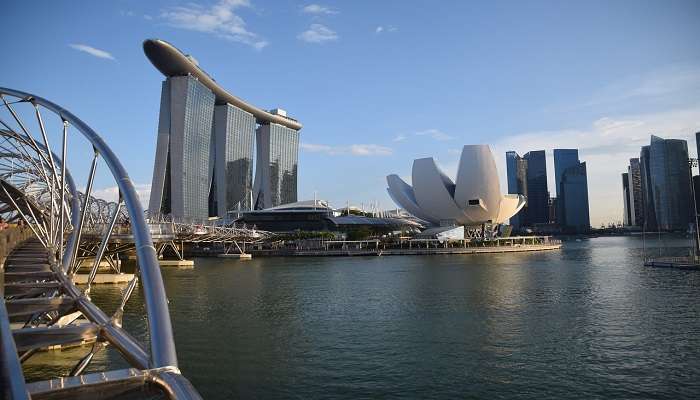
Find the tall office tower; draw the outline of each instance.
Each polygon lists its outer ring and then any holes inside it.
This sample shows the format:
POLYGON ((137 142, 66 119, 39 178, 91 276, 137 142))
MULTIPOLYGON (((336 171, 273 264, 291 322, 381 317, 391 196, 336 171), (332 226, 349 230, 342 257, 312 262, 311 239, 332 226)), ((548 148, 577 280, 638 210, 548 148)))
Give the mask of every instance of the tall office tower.
POLYGON ((528 193, 527 197, 528 205, 526 217, 527 224, 531 226, 542 223, 548 223, 549 219, 548 205, 549 199, 549 194, 547 182, 546 159, 544 150, 532 151, 525 154, 523 158, 527 161, 527 189, 528 193))
POLYGON ((644 225, 644 212, 640 162, 639 158, 632 158, 628 167, 629 190, 630 220, 630 225, 641 227, 644 225))
POLYGON ((562 176, 565 170, 570 167, 575 166, 579 164, 578 149, 554 149, 553 152, 554 158, 555 180, 555 190, 556 196, 560 196, 560 185, 562 180, 562 176))
POLYGON ((256 124, 255 118, 252 114, 230 104, 216 105, 214 111, 214 137, 215 141, 214 158, 214 175, 211 193, 210 215, 214 215, 223 218, 233 211, 250 210, 253 186, 253 153, 256 124))
MULTIPOLYGON (((700 184, 700 176, 694 176, 692 177, 695 193, 694 192, 696 208, 691 211, 695 212, 700 211, 700 207, 697 207, 698 204, 700 204, 700 192, 697 191, 698 186, 696 185, 700 184)), ((696 157, 700 160, 700 132, 696 132, 695 136, 696 142, 696 157)), ((692 222, 695 223, 695 219, 693 219, 692 222)), ((691 174, 692 176, 692 169, 691 174)))
MULTIPOLYGON (((297 186, 299 135, 298 131, 275 123, 268 123, 259 126, 256 133, 257 156, 253 198, 254 209, 264 209, 297 201, 297 186)), ((281 109, 275 111, 284 113, 281 109)))
POLYGON ((629 177, 629 173, 621 173, 622 179, 623 203, 623 226, 631 226, 631 211, 630 196, 629 177))
MULTIPOLYGON (((521 157, 514 151, 506 151, 508 193, 513 194, 521 194, 527 197, 527 160, 521 157)), ((526 224, 527 203, 524 208, 510 219, 510 224, 516 229, 518 229, 526 224)))
POLYGON ((154 167, 149 206, 149 215, 154 216, 161 214, 169 214, 175 217, 195 218, 197 219, 209 217, 208 202, 208 195, 211 183, 212 168, 210 158, 213 113, 215 97, 212 91, 191 75, 170 77, 163 81, 155 163, 154 167))
MULTIPOLYGON (((695 208, 692 212, 700 212, 700 175, 697 175, 692 177, 695 197, 695 208)), ((692 222, 695 223, 694 219, 692 222)))
POLYGON ((561 218, 558 222, 563 231, 574 232, 584 232, 590 230, 589 203, 588 198, 587 175, 586 162, 579 162, 578 164, 565 169, 562 174, 560 187, 562 191, 558 197, 557 204, 561 218))
POLYGON ((652 189, 650 157, 650 152, 651 146, 647 145, 642 147, 640 153, 640 176, 644 216, 642 228, 646 231, 656 231, 657 229, 655 206, 655 202, 652 189))
POLYGON ((686 141, 677 139, 665 139, 652 135, 650 149, 650 167, 652 191, 654 200, 657 226, 661 230, 687 230, 692 217, 690 187, 691 183, 690 170, 688 163, 688 150, 686 141))
POLYGON ((559 199, 556 197, 550 197, 548 204, 549 212, 549 222, 550 224, 554 224, 558 222, 559 218, 557 215, 559 209, 558 204, 559 199))
MULTIPOLYGON (((563 174, 566 169, 575 166, 579 165, 578 149, 554 149, 553 152, 554 158, 555 180, 556 197, 561 197, 561 186, 563 174)), ((562 214, 565 208, 561 206, 557 208, 555 215, 557 224, 558 222, 561 226, 564 216, 562 214)))

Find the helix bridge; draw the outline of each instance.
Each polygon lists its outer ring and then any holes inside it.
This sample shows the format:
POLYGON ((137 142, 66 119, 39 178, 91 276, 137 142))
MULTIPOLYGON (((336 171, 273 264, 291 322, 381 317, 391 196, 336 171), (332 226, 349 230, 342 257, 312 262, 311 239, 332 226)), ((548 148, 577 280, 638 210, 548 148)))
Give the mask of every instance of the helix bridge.
POLYGON ((0 302, 0 386, 4 399, 44 399, 107 398, 142 393, 156 393, 168 398, 197 399, 200 395, 179 370, 167 299, 158 259, 167 245, 178 249, 177 243, 218 242, 232 244, 264 240, 268 234, 246 227, 218 226, 157 218, 146 218, 135 187, 117 156, 96 132, 73 114, 55 103, 32 94, 0 87, 0 216, 4 222, 20 226, 26 235, 12 246, 0 247, 0 261, 4 302, 0 302), (136 256, 136 272, 124 288, 115 311, 106 312, 91 300, 91 290, 101 265, 105 262, 111 265, 119 254, 128 251, 136 256), (22 365, 38 353, 52 346, 83 344, 83 355, 75 360, 68 360, 74 367, 59 376, 52 376, 49 368, 45 376, 26 381, 22 365), (118 192, 116 201, 107 201, 92 196, 98 167, 106 164, 107 170, 100 173, 111 179, 118 192), (127 368, 95 371, 91 361, 108 347, 116 349, 127 368), (135 310, 144 310, 147 329, 146 335, 133 333, 123 322, 123 314, 131 307, 135 310), (67 165, 79 167, 87 179, 80 191, 67 165), (74 281, 80 266, 89 268, 86 285, 79 285, 74 281), (74 151, 79 142, 87 151, 74 151), (133 297, 142 299, 143 304, 134 305, 133 297), (138 286, 141 296, 132 296, 138 286))

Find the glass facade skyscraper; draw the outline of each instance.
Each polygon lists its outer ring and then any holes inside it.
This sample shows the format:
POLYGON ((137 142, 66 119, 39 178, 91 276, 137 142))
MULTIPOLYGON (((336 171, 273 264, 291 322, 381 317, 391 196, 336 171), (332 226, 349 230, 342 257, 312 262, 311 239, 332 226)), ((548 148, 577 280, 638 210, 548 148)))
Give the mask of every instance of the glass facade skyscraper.
MULTIPOLYGON (((562 193, 561 185, 565 170, 571 167, 577 166, 579 164, 578 149, 553 149, 554 162, 555 182, 555 189, 556 195, 561 201, 562 193)), ((565 218, 564 214, 565 206, 564 202, 559 201, 559 207, 556 208, 555 213, 555 221, 561 226, 565 218)))
POLYGON ((562 181, 562 177, 566 169, 570 167, 576 166, 579 164, 578 149, 554 149, 553 152, 554 158, 555 180, 555 190, 556 196, 560 196, 561 192, 560 186, 562 181))
POLYGON ((212 200, 210 214, 223 218, 229 213, 238 210, 250 210, 253 186, 253 157, 256 122, 252 114, 230 104, 216 105, 214 112, 214 135, 215 141, 214 162, 215 166, 212 192, 210 196, 212 200))
POLYGON ((630 194, 629 179, 629 173, 621 173, 622 180, 623 202, 623 226, 630 226, 632 221, 631 214, 630 194))
POLYGON ((687 230, 692 216, 691 205, 691 184, 690 169, 688 165, 688 149, 686 140, 670 139, 664 139, 652 135, 649 153, 649 166, 651 189, 653 197, 657 228, 661 230, 687 230))
POLYGON ((696 154, 697 158, 700 158, 700 132, 696 132, 695 134, 696 144, 696 149, 697 153, 696 154))
POLYGON ((216 104, 215 94, 191 75, 168 77, 163 84, 157 148, 149 210, 150 216, 164 215, 195 220, 200 220, 213 216, 224 218, 238 211, 266 208, 297 201, 297 181, 299 134, 297 130, 278 124, 257 120, 253 114, 231 104, 216 104), (255 180, 253 180, 253 155, 256 141, 257 148, 255 180), (256 131, 257 123, 262 123, 256 131))
POLYGON ((560 186, 561 192, 557 201, 558 209, 562 211, 558 213, 561 217, 558 222, 563 232, 584 232, 590 230, 590 223, 587 178, 586 162, 579 162, 578 164, 565 169, 562 174, 560 186))
POLYGON ((178 219, 201 220, 213 216, 228 218, 238 211, 250 210, 256 206, 265 208, 297 201, 297 172, 300 122, 287 116, 286 111, 278 108, 268 111, 257 107, 228 92, 214 81, 191 56, 187 55, 171 44, 159 39, 149 39, 144 42, 144 52, 156 68, 167 77, 163 84, 156 154, 148 213, 155 218, 159 215, 169 215, 178 219), (253 162, 254 136, 258 146, 256 175, 253 181, 253 162))
POLYGON ((522 158, 516 151, 506 151, 506 160, 508 184, 508 192, 512 194, 523 194, 527 200, 526 206, 516 215, 510 218, 510 223, 515 228, 530 227, 536 224, 547 224, 549 220, 549 206, 550 200, 547 185, 546 159, 544 150, 527 152, 522 158))
POLYGON ((273 123, 259 125, 256 135, 257 155, 254 188, 254 209, 264 209, 297 201, 297 183, 298 165, 299 131, 273 123))
POLYGON ((527 162, 527 204, 526 219, 527 225, 544 224, 549 223, 549 212, 548 208, 549 196, 547 177, 545 150, 527 152, 523 157, 527 162))
POLYGON ((586 164, 579 161, 578 154, 578 149, 554 149, 555 182, 557 194, 556 221, 564 232, 582 232, 590 229, 589 209, 587 183, 587 175, 586 164))
POLYGON ((640 153, 640 175, 644 216, 642 228, 647 231, 653 231, 657 230, 655 206, 651 176, 650 152, 651 146, 647 145, 642 147, 640 153))
MULTIPOLYGON (((517 152, 513 151, 506 152, 507 174, 508 193, 513 194, 522 194, 527 198, 528 193, 527 186, 527 160, 519 156, 517 152)), ((526 225, 526 221, 525 217, 527 212, 527 203, 524 208, 517 214, 510 218, 510 223, 515 229, 519 229, 522 226, 526 225)))
POLYGON ((644 210, 640 162, 639 158, 632 158, 628 167, 628 178, 630 214, 630 219, 629 224, 638 227, 642 227, 644 223, 644 218, 645 212, 644 210))
POLYGON ((212 120, 215 98, 214 93, 193 77, 189 75, 169 77, 163 83, 155 163, 149 205, 149 215, 168 214, 179 217, 192 218, 207 218, 209 214, 208 196, 212 175, 212 166, 210 162, 212 120))
POLYGON ((590 222, 588 196, 586 164, 579 161, 577 149, 554 149, 555 183, 557 187, 557 197, 550 198, 547 179, 546 154, 544 150, 531 151, 520 157, 515 151, 507 151, 506 160, 509 193, 524 194, 527 198, 527 205, 523 212, 516 218, 511 218, 511 224, 516 228, 529 226, 534 227, 539 224, 547 224, 558 223, 562 230, 570 232, 582 232, 590 229, 590 222))

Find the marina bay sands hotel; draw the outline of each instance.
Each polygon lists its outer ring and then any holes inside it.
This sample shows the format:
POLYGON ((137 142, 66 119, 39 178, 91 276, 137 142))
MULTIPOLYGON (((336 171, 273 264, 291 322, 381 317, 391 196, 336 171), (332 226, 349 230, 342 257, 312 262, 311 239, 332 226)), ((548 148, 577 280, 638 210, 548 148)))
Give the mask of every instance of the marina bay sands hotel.
POLYGON ((169 215, 200 220, 212 216, 224 218, 231 212, 268 208, 297 201, 297 173, 300 123, 286 115, 285 110, 277 109, 268 111, 258 108, 227 92, 199 67, 197 61, 163 40, 151 39, 143 43, 145 54, 155 67, 166 76, 162 89, 156 153, 149 205, 149 215, 169 215), (255 178, 253 182, 253 164, 254 136, 256 152, 255 163, 255 178))

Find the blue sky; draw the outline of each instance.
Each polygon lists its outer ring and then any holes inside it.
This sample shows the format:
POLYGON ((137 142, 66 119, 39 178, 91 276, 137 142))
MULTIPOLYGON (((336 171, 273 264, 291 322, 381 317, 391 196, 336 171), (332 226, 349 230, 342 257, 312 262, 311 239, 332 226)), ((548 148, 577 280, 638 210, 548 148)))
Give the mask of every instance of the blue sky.
MULTIPOLYGON (((0 85, 38 94, 67 107, 97 130, 117 153, 142 192, 147 193, 151 178, 162 75, 144 57, 140 44, 147 38, 163 38, 198 59, 202 68, 233 93, 262 108, 282 107, 305 125, 301 133, 299 198, 312 198, 314 192, 336 205, 377 201, 384 207, 395 207, 386 194, 384 176, 394 172, 409 180, 412 159, 432 155, 448 173, 454 174, 462 144, 490 143, 505 184, 504 152, 544 149, 580 147, 581 159, 588 162, 592 224, 621 220, 622 208, 620 174, 653 132, 664 137, 689 138, 700 128, 700 2, 690 1, 482 2, 383 1, 311 2, 239 0, 193 3, 184 1, 42 2, 11 1, 3 6, 4 37, 0 42, 3 59, 0 85)), ((97 183, 98 193, 109 198, 114 185, 102 174, 97 183)), ((85 179, 78 162, 72 171, 80 183, 85 179)), ((550 190, 553 194, 553 168, 549 162, 550 190)), ((690 139, 691 154, 695 155, 695 140, 690 139)))

